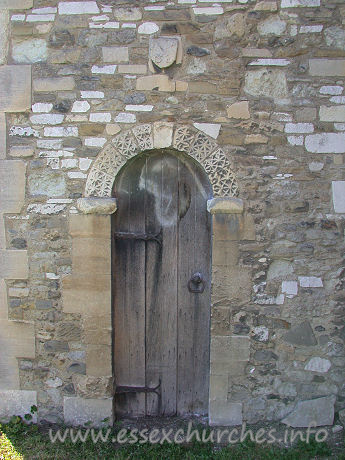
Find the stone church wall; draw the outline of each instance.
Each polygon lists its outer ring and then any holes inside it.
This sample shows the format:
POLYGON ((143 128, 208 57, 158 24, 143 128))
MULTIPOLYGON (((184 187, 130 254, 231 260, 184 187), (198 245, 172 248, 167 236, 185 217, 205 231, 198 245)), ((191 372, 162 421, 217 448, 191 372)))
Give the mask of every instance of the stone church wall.
POLYGON ((221 212, 214 207, 213 279, 210 400, 211 422, 218 424, 279 420, 295 425, 301 422, 307 406, 319 424, 332 424, 334 412, 345 407, 344 301, 345 133, 345 6, 343 0, 232 0, 110 1, 0 0, 0 332, 0 417, 27 412, 37 403, 39 421, 80 423, 112 416, 110 234, 110 213, 88 214, 83 199, 89 196, 107 197, 104 169, 98 167, 108 147, 120 149, 125 159, 130 141, 145 151, 143 136, 153 137, 151 148, 175 147, 198 157, 213 154, 206 168, 217 198, 232 198, 221 212), (169 53, 156 54, 152 44, 159 37, 163 48, 170 39, 169 53), (224 238, 224 221, 241 230, 224 238), (217 214, 229 214, 223 221, 217 214))

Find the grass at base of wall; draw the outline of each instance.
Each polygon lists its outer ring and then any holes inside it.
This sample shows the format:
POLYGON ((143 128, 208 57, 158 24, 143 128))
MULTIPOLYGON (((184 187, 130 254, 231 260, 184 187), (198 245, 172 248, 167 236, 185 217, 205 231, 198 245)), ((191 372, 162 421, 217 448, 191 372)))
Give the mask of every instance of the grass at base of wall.
MULTIPOLYGON (((335 452, 327 443, 318 443, 312 440, 309 444, 300 441, 295 445, 287 449, 267 444, 259 444, 249 441, 229 446, 221 446, 210 443, 195 442, 188 444, 165 443, 161 444, 124 444, 114 443, 110 440, 106 442, 93 442, 89 435, 84 443, 79 440, 74 443, 68 435, 64 442, 57 441, 53 444, 49 438, 49 429, 32 424, 26 424, 18 417, 14 417, 11 423, 0 425, 0 460, 35 460, 62 459, 66 460, 127 459, 146 460, 205 459, 258 460, 296 460, 329 459, 345 460, 345 450, 335 452)), ((80 431, 83 435, 87 434, 87 429, 80 431)), ((111 434, 115 434, 120 431, 116 428, 111 434)), ((65 432, 66 427, 61 427, 61 433, 65 432)))

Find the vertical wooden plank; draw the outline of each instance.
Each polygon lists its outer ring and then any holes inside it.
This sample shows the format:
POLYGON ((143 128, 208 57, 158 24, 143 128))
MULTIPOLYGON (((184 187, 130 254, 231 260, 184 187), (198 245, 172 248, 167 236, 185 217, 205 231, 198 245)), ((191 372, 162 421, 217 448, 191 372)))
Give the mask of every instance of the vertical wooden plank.
MULTIPOLYGON (((177 159, 169 153, 162 155, 158 153, 149 155, 147 162, 147 174, 146 181, 147 199, 146 232, 155 233, 162 231, 163 243, 161 247, 155 241, 147 242, 147 249, 146 268, 147 272, 146 291, 146 365, 147 385, 156 386, 160 379, 162 395, 161 406, 161 415, 176 415, 176 348, 177 334, 176 330, 177 322, 177 225, 177 159)), ((158 403, 156 395, 147 394, 147 411, 149 415, 158 415, 158 403)))
MULTIPOLYGON (((129 208, 130 204, 129 197, 129 180, 123 173, 117 180, 115 195, 118 201, 118 210, 113 216, 112 228, 113 259, 113 305, 113 331, 114 337, 113 352, 115 385, 125 385, 129 380, 129 357, 127 351, 129 347, 129 336, 126 326, 128 322, 128 312, 126 308, 127 300, 127 296, 125 275, 127 270, 128 241, 114 239, 114 233, 117 231, 128 231, 129 219, 129 208)), ((115 396, 115 412, 117 416, 125 415, 128 411, 127 406, 127 400, 125 396, 115 396)))
POLYGON ((207 209, 207 200, 212 198, 212 188, 204 171, 196 167, 195 172, 196 195, 195 198, 195 228, 196 230, 194 244, 195 264, 197 268, 205 277, 205 291, 201 294, 194 294, 199 298, 194 301, 199 304, 196 305, 194 323, 194 366, 193 407, 194 413, 202 414, 206 415, 208 412, 210 360, 210 320, 211 296, 211 216, 207 209))
POLYGON ((210 221, 207 209, 207 200, 211 195, 210 187, 198 166, 181 158, 179 172, 179 233, 178 278, 178 414, 194 413, 201 414, 207 413, 208 401, 209 359, 209 331, 210 307, 210 221), (200 272, 205 279, 206 286, 203 293, 191 293, 188 289, 188 281, 195 272, 200 272))
MULTIPOLYGON (((115 247, 117 263, 115 267, 115 313, 115 381, 117 385, 136 386, 145 386, 145 241, 130 239, 117 239, 115 247)), ((145 196, 141 180, 145 170, 145 158, 140 158, 128 165, 119 182, 117 192, 119 199, 119 212, 115 221, 115 231, 140 232, 145 232, 145 196)), ((124 414, 134 416, 140 416, 145 415, 145 395, 141 393, 132 393, 118 396, 118 410, 124 414)))
POLYGON ((195 228, 195 183, 193 170, 189 169, 187 164, 180 157, 178 179, 179 184, 178 215, 178 245, 179 249, 178 256, 178 335, 177 339, 178 347, 177 381, 177 414, 193 413, 194 373, 194 311, 198 306, 194 303, 199 298, 194 294, 190 293, 188 289, 188 281, 196 269, 195 262, 194 245, 196 229, 195 228))
MULTIPOLYGON (((128 310, 130 311, 128 328, 129 334, 130 374, 130 381, 132 386, 145 386, 145 286, 145 242, 142 240, 131 240, 130 249, 129 262, 126 273, 126 282, 130 293, 129 298, 131 299, 127 305, 128 310)), ((131 165, 127 174, 129 175, 131 184, 131 192, 129 222, 129 232, 145 233, 145 169, 146 161, 144 157, 138 157, 131 165)), ((133 398, 131 408, 131 414, 138 416, 145 415, 146 411, 145 402, 145 394, 141 393, 136 393, 133 398)))

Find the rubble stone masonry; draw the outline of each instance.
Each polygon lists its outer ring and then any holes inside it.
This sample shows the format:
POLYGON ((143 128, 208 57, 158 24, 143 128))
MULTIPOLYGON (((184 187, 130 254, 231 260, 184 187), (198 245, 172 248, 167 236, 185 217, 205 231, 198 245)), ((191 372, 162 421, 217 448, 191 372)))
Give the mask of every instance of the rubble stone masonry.
POLYGON ((80 423, 112 417, 113 379, 112 375, 110 214, 117 210, 111 191, 116 172, 133 156, 150 149, 174 148, 200 162, 209 176, 216 197, 208 204, 213 220, 212 303, 209 419, 212 424, 254 423, 261 420, 281 421, 293 426, 307 425, 309 412, 319 425, 332 424, 334 413, 345 407, 345 276, 344 253, 345 184, 345 5, 343 0, 124 0, 108 1, 0 0, 0 418, 29 413, 31 405, 38 404, 38 421, 80 423), (152 44, 159 37, 167 52, 156 56, 152 44))

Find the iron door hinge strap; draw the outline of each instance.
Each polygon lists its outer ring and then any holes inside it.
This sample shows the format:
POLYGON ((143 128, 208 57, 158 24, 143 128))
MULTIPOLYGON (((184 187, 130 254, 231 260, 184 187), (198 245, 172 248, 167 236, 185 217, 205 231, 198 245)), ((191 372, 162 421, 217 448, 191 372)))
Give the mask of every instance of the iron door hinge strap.
POLYGON ((117 239, 131 239, 138 240, 151 241, 155 241, 159 244, 162 245, 162 230, 156 234, 145 233, 133 232, 115 232, 114 234, 114 238, 117 239))
POLYGON ((162 398, 161 385, 161 379, 159 379, 159 381, 158 385, 154 387, 144 386, 116 386, 115 389, 115 395, 132 393, 154 393, 157 395, 158 399, 158 415, 160 415, 161 411, 161 402, 162 398))

